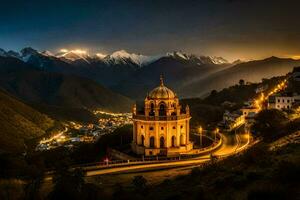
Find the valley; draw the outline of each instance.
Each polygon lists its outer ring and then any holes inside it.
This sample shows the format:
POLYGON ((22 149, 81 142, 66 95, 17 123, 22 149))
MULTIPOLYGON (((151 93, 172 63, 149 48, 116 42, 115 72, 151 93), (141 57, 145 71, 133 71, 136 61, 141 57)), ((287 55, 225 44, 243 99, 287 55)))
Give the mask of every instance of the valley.
MULTIPOLYGON (((101 187, 105 194, 114 195, 115 189, 111 188, 120 183, 126 187, 124 194, 137 197, 139 193, 133 194, 132 180, 145 178, 155 191, 157 186, 166 182, 176 182, 178 177, 186 177, 198 170, 207 170, 215 160, 220 163, 235 156, 243 156, 242 150, 247 152, 257 148, 256 143, 260 143, 262 136, 255 136, 260 133, 253 131, 253 140, 251 140, 247 122, 257 118, 248 118, 239 112, 244 109, 257 112, 266 110, 270 96, 285 90, 293 91, 298 85, 287 84, 287 78, 291 79, 291 71, 300 61, 273 57, 256 61, 230 63, 223 58, 197 56, 176 52, 157 57, 147 57, 122 51, 105 56, 91 57, 84 52, 74 51, 59 55, 54 55, 49 52, 40 52, 27 47, 18 54, 3 54, 0 58, 0 82, 2 106, 1 110, 2 121, 0 158, 4 163, 2 176, 13 177, 19 176, 28 177, 36 176, 54 170, 59 174, 61 169, 67 173, 73 170, 82 170, 85 175, 84 184, 91 184, 97 188, 101 187), (155 86, 158 81, 154 78, 166 73, 166 82, 177 91, 183 108, 189 108, 192 118, 190 122, 191 138, 197 151, 213 149, 202 155, 183 155, 170 160, 161 155, 145 161, 143 157, 136 156, 130 148, 133 138, 132 114, 134 102, 141 106, 146 91, 155 86), (127 160, 118 160, 112 152, 127 157, 127 160), (205 133, 205 139, 199 139, 200 127, 205 133), (217 143, 217 133, 221 128, 220 138, 217 143), (40 168, 35 172, 30 171, 31 167, 40 168), (7 140, 15 142, 6 144, 7 140), (251 106, 258 108, 253 110, 251 106)), ((292 133, 298 126, 298 113, 290 113, 284 128, 292 133)), ((53 185, 46 183, 42 188, 48 195, 53 189, 53 185)), ((279 136, 291 137, 280 132, 273 138, 278 140, 279 136)), ((260 130, 261 126, 253 126, 255 130, 260 130)), ((285 141, 284 146, 290 145, 285 141)))

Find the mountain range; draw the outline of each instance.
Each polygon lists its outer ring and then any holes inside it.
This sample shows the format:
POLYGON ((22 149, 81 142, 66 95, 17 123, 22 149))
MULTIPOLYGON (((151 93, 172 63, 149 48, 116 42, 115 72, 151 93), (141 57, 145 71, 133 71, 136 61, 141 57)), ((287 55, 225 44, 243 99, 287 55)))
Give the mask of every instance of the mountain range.
MULTIPOLYGON (((42 104, 52 106, 57 106, 65 108, 81 108, 89 110, 102 109, 100 110, 115 112, 125 112, 130 110, 132 103, 130 99, 114 92, 106 88, 94 81, 80 76, 55 72, 55 70, 50 70, 48 71, 35 65, 34 59, 39 58, 40 57, 30 57, 27 63, 15 57, 0 57, 0 88, 27 103, 34 104, 42 104)), ((53 58, 45 60, 45 66, 71 67, 70 65, 62 61, 51 59, 53 58)), ((37 56, 41 56, 43 58, 39 53, 37 56)))
MULTIPOLYGON (((129 53, 124 50, 116 51, 109 55, 98 53, 94 55, 90 55, 81 50, 64 50, 56 54, 46 51, 40 52, 32 48, 28 47, 18 52, 0 50, 0 57, 5 58, 14 58, 32 67, 39 71, 39 75, 51 73, 57 76, 71 77, 75 77, 91 84, 96 84, 107 89, 136 100, 143 99, 147 92, 157 85, 161 74, 165 76, 167 86, 177 92, 180 97, 201 97, 207 94, 212 90, 218 90, 237 83, 241 79, 251 82, 256 82, 262 79, 285 74, 292 70, 294 66, 300 65, 300 61, 292 59, 272 57, 261 60, 257 60, 245 62, 238 60, 231 63, 222 57, 210 56, 199 56, 182 52, 173 52, 155 56, 149 56, 133 53, 129 53)), ((68 103, 75 104, 74 101, 67 100, 68 103)), ((40 103, 45 99, 39 99, 40 103)), ((52 93, 49 97, 53 98, 52 93)), ((64 78, 69 81, 70 78, 64 78)))
POLYGON ((25 149, 26 140, 41 137, 54 127, 57 120, 68 120, 92 123, 97 120, 91 111, 98 110, 113 112, 129 112, 134 100, 142 100, 148 92, 159 84, 159 75, 164 74, 166 85, 175 91, 180 98, 195 97, 202 97, 214 90, 220 90, 235 84, 241 79, 250 82, 257 82, 264 78, 282 75, 292 71, 293 67, 300 65, 300 60, 285 58, 272 57, 264 59, 245 62, 238 60, 231 63, 220 57, 198 56, 181 52, 174 52, 158 56, 148 56, 131 53, 121 50, 108 55, 98 54, 90 56, 85 51, 66 51, 55 54, 48 51, 40 52, 32 48, 25 48, 18 52, 0 50, 0 127, 0 139, 1 149, 6 151, 21 152, 25 149), (6 145, 6 140, 15 141, 6 145))

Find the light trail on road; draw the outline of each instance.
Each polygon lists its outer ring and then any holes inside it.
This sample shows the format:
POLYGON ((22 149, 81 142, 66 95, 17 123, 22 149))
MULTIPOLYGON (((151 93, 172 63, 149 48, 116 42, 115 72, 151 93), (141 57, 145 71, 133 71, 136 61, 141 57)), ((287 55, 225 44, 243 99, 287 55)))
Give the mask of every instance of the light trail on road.
MULTIPOLYGON (((138 170, 150 170, 162 168, 163 169, 170 167, 178 167, 196 165, 202 164, 202 163, 210 161, 210 156, 211 152, 199 157, 187 160, 181 160, 169 162, 157 163, 153 163, 137 165, 129 166, 123 166, 110 168, 98 169, 87 171, 86 176, 94 176, 108 174, 124 172, 130 172, 138 170)), ((226 136, 222 135, 223 141, 223 143, 221 147, 214 152, 213 151, 213 155, 220 157, 225 157, 233 154, 239 152, 239 151, 244 149, 248 145, 247 141, 244 145, 243 142, 238 142, 234 135, 230 136, 226 136)))

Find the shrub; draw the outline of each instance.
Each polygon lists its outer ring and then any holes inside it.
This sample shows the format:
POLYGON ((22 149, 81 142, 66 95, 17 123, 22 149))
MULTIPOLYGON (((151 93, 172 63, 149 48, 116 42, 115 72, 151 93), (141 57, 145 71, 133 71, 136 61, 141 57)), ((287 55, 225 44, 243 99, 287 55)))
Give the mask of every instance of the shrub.
POLYGON ((266 187, 266 186, 264 187, 259 187, 255 188, 248 193, 248 200, 264 200, 268 199, 277 200, 286 199, 286 196, 285 191, 278 187, 274 187, 270 186, 266 187))
POLYGON ((144 192, 147 186, 147 180, 142 176, 134 176, 133 180, 132 181, 133 186, 134 186, 136 191, 139 192, 144 192))
POLYGON ((24 192, 23 185, 24 185, 22 181, 15 179, 10 179, 6 180, 0 180, 0 199, 5 199, 14 200, 23 199, 24 197, 24 192))
POLYGON ((270 141, 279 137, 281 132, 283 128, 287 123, 288 119, 282 111, 276 109, 273 109, 269 110, 264 110, 259 113, 258 114, 255 119, 255 123, 253 124, 252 129, 256 135, 257 136, 262 136, 265 140, 270 141))

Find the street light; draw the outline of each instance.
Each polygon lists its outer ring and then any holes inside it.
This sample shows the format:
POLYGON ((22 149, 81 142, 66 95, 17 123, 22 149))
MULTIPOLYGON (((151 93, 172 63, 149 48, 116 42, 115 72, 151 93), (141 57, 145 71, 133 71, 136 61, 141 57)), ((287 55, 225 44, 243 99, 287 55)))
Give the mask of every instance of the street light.
POLYGON ((215 133, 215 141, 216 143, 216 138, 218 132, 219 134, 219 128, 216 128, 215 133))
POLYGON ((203 129, 200 125, 199 130, 200 142, 200 146, 202 149, 202 135, 203 129))

